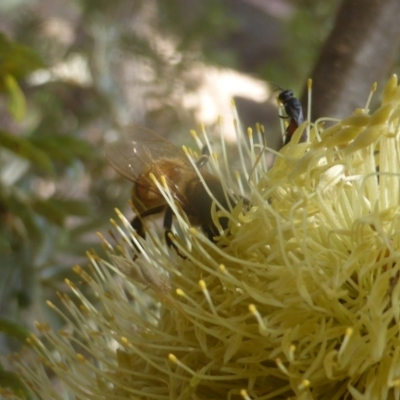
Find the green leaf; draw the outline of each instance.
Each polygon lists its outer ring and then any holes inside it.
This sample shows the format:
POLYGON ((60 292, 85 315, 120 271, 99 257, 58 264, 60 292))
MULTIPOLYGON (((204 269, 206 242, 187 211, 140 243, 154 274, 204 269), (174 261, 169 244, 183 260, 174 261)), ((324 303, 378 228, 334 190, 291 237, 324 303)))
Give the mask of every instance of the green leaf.
POLYGON ((30 48, 15 42, 11 42, 4 34, 0 33, 0 92, 5 89, 4 83, 2 77, 8 75, 12 75, 17 80, 21 79, 30 73, 40 68, 44 68, 44 64, 37 54, 30 48))
POLYGON ((33 199, 31 203, 31 207, 37 214, 41 215, 58 226, 63 226, 66 215, 64 211, 60 205, 50 199, 45 200, 39 199, 33 199))
POLYGON ((4 75, 4 83, 5 87, 9 94, 9 99, 8 108, 10 113, 14 118, 15 120, 20 121, 25 117, 26 111, 26 102, 24 94, 15 78, 9 74, 4 75))
POLYGON ((12 196, 3 197, 3 201, 5 206, 10 213, 17 218, 20 218, 23 228, 20 233, 25 237, 25 229, 28 238, 38 246, 38 243, 43 240, 44 233, 35 220, 35 216, 33 211, 27 202, 22 200, 16 195, 10 195, 12 196))
POLYGON ((75 160, 78 157, 90 158, 94 156, 95 152, 88 142, 84 140, 70 136, 62 135, 64 136, 55 136, 51 137, 47 136, 43 137, 32 137, 32 143, 48 154, 54 160, 60 161, 68 164, 75 160))
POLYGON ((0 130, 0 147, 6 148, 21 157, 29 160, 33 164, 39 168, 43 171, 51 175, 54 175, 54 171, 52 162, 49 156, 39 148, 31 143, 29 139, 13 135, 7 132, 0 130))
POLYGON ((4 371, 0 371, 0 387, 12 389, 15 394, 21 399, 25 398, 26 399, 31 399, 30 395, 26 387, 19 377, 16 373, 2 370, 4 371))
POLYGON ((63 199, 51 198, 52 202, 63 210, 65 214, 69 215, 78 216, 86 216, 90 214, 91 208, 87 202, 75 200, 63 199))
POLYGON ((32 333, 29 330, 22 326, 10 320, 4 318, 0 318, 0 332, 2 332, 7 335, 17 339, 24 344, 26 344, 26 340, 30 337, 32 333))

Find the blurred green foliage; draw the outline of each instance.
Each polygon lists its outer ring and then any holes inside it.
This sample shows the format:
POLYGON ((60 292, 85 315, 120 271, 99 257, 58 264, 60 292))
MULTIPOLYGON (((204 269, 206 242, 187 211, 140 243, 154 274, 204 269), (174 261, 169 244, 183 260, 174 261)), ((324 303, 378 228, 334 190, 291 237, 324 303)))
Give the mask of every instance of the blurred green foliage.
MULTIPOLYGON (((28 85, 26 78, 34 72, 45 68, 45 64, 33 49, 17 42, 13 42, 3 34, 0 34, 0 107, 0 265, 2 277, 0 284, 0 303, 1 317, 6 317, 31 326, 33 319, 23 311, 35 307, 42 308, 44 297, 56 301, 54 290, 61 282, 61 275, 67 275, 71 264, 84 256, 83 243, 85 248, 99 248, 98 240, 93 235, 93 230, 102 226, 107 213, 100 213, 102 193, 86 193, 91 186, 74 192, 74 185, 79 185, 90 167, 101 168, 102 157, 84 135, 84 127, 93 119, 98 119, 97 113, 89 113, 97 103, 98 111, 105 109, 104 104, 91 90, 68 82, 53 82, 41 85, 28 85), (75 92, 82 97, 79 106, 68 107, 67 101, 75 101, 70 95, 75 92), (74 116, 74 124, 64 122, 74 116), (89 234, 91 239, 82 238, 89 234), (91 103, 85 108, 85 102, 91 103)), ((37 318, 45 309, 32 317, 37 318)), ((12 330, 6 333, 14 337, 12 330)))

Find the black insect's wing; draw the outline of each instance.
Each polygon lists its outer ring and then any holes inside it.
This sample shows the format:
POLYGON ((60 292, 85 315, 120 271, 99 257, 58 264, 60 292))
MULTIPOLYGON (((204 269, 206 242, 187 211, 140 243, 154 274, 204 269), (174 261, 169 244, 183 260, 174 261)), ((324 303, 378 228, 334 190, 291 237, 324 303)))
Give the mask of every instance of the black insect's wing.
POLYGON ((299 100, 298 99, 293 97, 288 102, 284 103, 285 111, 289 118, 293 119, 298 126, 302 124, 304 121, 302 106, 299 100))

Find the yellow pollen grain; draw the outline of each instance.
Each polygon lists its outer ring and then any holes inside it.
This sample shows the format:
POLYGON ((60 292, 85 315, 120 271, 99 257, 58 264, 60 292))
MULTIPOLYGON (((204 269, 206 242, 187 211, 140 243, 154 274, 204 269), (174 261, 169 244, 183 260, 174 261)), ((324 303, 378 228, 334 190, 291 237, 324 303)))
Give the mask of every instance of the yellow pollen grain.
MULTIPOLYGON (((118 226, 116 222, 113 218, 110 218, 110 223, 115 227, 117 227, 118 226)), ((85 254, 90 254, 88 252, 85 254)))
POLYGON ((199 285, 208 303, 213 314, 217 314, 213 303, 209 292, 207 289, 206 284, 204 280, 200 280, 199 283, 199 285))
POLYGON ((126 345, 130 345, 130 344, 129 340, 125 337, 121 337, 121 342, 125 344, 126 345))
POLYGON ((73 290, 77 290, 77 288, 73 282, 68 279, 65 279, 65 283, 73 290))
POLYGON ((191 227, 190 226, 189 231, 193 236, 197 236, 198 235, 198 231, 193 227, 191 227))
POLYGON ((253 140, 253 132, 252 128, 247 128, 247 133, 249 140, 253 140))
POLYGON ((267 332, 267 328, 265 325, 261 315, 254 304, 250 304, 248 307, 250 312, 255 316, 259 325, 260 333, 262 334, 267 332))
POLYGON ((182 145, 182 149, 187 157, 190 157, 190 154, 187 147, 184 145, 182 145))
POLYGON ((155 183, 157 182, 157 180, 154 174, 153 173, 149 173, 149 176, 151 180, 155 183))
POLYGON ((201 280, 198 282, 200 287, 203 292, 207 291, 207 289, 206 284, 204 280, 201 280))
POLYGON ((168 359, 172 362, 176 364, 178 363, 178 361, 176 357, 176 356, 171 353, 168 355, 168 359))
POLYGON ((250 304, 248 307, 250 312, 254 315, 256 316, 258 313, 258 312, 255 305, 254 304, 250 304))
POLYGON ((51 301, 47 300, 46 302, 47 306, 51 307, 49 308, 55 309, 56 307, 51 301))
POLYGON ((352 336, 354 331, 353 328, 349 327, 347 328, 346 328, 344 337, 343 342, 342 342, 338 353, 338 357, 340 357, 342 355, 346 348, 349 343, 351 336, 352 336))
POLYGON ((165 175, 162 175, 160 178, 161 183, 164 188, 167 189, 168 189, 167 181, 165 175))
POLYGON ((275 360, 276 364, 281 371, 285 374, 289 376, 290 375, 288 370, 287 369, 283 364, 280 358, 276 358, 275 360))
POLYGON ((35 321, 35 325, 38 331, 40 331, 42 333, 46 333, 51 331, 49 324, 45 323, 40 323, 37 321, 35 321))
POLYGON ((82 268, 78 265, 74 265, 76 266, 72 267, 72 269, 75 273, 80 274, 82 272, 82 268))
POLYGON ((118 208, 114 208, 114 210, 117 215, 120 219, 125 219, 124 215, 123 214, 118 208))
POLYGON ((88 308, 83 305, 80 305, 79 308, 83 315, 84 314, 86 316, 88 316, 90 313, 88 308))
POLYGON ((294 354, 295 356, 296 346, 292 344, 291 346, 290 344, 289 350, 288 357, 291 362, 293 362, 295 359, 294 354))
POLYGON ((190 130, 190 134, 194 140, 197 140, 198 138, 197 132, 194 130, 190 130))
POLYGON ((310 385, 310 381, 308 379, 304 379, 298 386, 299 391, 300 390, 303 390, 309 387, 310 385))

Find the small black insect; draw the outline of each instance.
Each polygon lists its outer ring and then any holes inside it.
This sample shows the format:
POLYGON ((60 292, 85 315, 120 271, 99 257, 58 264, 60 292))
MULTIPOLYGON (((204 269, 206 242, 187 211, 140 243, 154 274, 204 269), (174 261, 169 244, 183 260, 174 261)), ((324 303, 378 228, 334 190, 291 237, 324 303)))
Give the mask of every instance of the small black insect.
MULTIPOLYGON (((288 144, 291 139, 293 134, 296 130, 304 121, 302 106, 299 100, 294 96, 293 91, 288 89, 284 90, 276 84, 274 84, 281 92, 278 97, 284 107, 286 114, 289 119, 289 123, 286 129, 284 145, 288 144)), ((303 132, 299 142, 306 142, 306 132, 303 132)))

